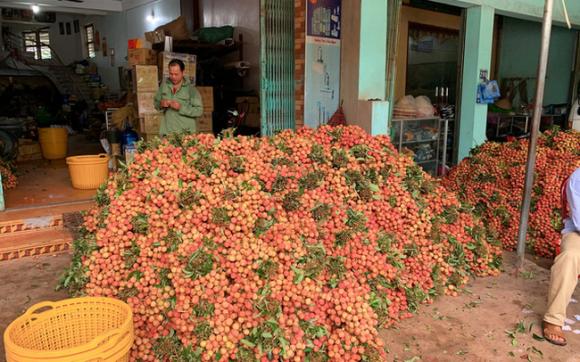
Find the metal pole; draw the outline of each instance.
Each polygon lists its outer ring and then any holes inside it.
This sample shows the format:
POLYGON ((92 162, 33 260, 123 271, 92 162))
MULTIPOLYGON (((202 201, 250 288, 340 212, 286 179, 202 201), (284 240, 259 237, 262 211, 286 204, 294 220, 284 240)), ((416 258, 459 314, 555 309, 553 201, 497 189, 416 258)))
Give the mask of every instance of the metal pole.
POLYGON ((522 202, 519 227, 517 251, 518 259, 518 268, 522 268, 525 260, 525 245, 531 200, 531 194, 533 185, 536 156, 536 146, 538 137, 544 94, 545 81, 548 58, 550 38, 552 22, 553 0, 546 0, 545 4, 543 21, 541 45, 539 63, 537 74, 537 83, 534 108, 528 152, 528 157, 526 167, 526 176, 522 202))

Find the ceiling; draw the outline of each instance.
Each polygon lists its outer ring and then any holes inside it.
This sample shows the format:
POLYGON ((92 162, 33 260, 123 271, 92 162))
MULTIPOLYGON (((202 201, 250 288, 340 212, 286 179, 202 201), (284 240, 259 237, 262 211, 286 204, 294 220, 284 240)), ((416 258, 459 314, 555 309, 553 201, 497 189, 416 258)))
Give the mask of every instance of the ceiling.
POLYGON ((65 13, 71 13, 91 15, 105 15, 109 13, 118 12, 138 6, 153 2, 156 0, 0 0, 0 7, 23 8, 29 8, 33 5, 38 5, 41 10, 65 13))

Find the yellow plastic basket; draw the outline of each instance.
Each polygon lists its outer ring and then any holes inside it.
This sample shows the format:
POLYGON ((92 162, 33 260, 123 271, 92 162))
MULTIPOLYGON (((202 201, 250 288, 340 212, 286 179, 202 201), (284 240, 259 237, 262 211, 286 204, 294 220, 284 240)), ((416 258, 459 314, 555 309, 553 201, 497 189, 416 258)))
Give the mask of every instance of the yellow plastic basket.
POLYGON ((58 302, 43 302, 35 305, 28 309, 25 314, 19 317, 8 326, 4 333, 4 341, 6 352, 7 362, 69 362, 73 361, 94 362, 125 362, 129 360, 129 355, 134 339, 132 310, 125 302, 111 298, 87 297, 62 300, 58 302))
POLYGON ((39 142, 41 146, 42 153, 44 158, 50 160, 63 159, 67 156, 68 136, 68 132, 66 128, 39 128, 39 142))
POLYGON ((108 166, 109 158, 107 154, 101 154, 97 155, 72 156, 66 159, 69 169, 70 176, 73 187, 79 189, 96 189, 107 180, 109 172, 108 166))

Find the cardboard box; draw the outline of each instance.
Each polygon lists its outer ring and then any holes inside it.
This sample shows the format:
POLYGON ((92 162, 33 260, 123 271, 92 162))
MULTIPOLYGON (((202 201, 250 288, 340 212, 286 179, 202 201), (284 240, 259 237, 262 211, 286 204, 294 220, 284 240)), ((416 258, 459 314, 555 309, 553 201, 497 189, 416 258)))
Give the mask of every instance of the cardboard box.
POLYGON ((147 134, 159 134, 160 125, 163 117, 163 113, 159 112, 155 112, 157 113, 145 114, 140 118, 140 133, 147 134))
POLYGON ((204 111, 205 112, 213 112, 214 108, 214 104, 213 87, 202 87, 198 86, 197 89, 200 93, 202 100, 204 111))
POLYGON ((137 101, 136 99, 137 110, 139 117, 141 117, 146 114, 156 113, 157 111, 154 106, 154 99, 156 92, 140 92, 136 94, 137 101))
POLYGON ((149 65, 133 65, 133 88, 134 92, 155 92, 159 89, 158 78, 158 70, 157 66, 149 65))
POLYGON ((157 55, 155 51, 150 49, 128 49, 128 64, 132 66, 135 65, 157 65, 157 55))
POLYGON ((213 124, 212 113, 210 112, 205 112, 201 117, 197 118, 196 131, 199 133, 209 133, 213 131, 213 124))
POLYGON ((135 38, 133 39, 129 39, 128 42, 128 49, 152 49, 152 43, 144 38, 135 38))
POLYGON ((185 77, 189 78, 189 79, 194 86, 196 83, 196 55, 192 54, 177 53, 171 52, 160 52, 159 55, 159 59, 158 61, 160 77, 162 81, 168 77, 169 73, 168 64, 173 59, 178 59, 184 62, 185 66, 185 77))
POLYGON ((156 30, 148 32, 145 32, 145 39, 149 42, 153 44, 163 43, 165 40, 165 36, 168 35, 163 29, 159 29, 161 30, 156 30))
POLYGON ((144 141, 149 142, 156 138, 159 138, 159 134, 157 133, 153 134, 142 134, 142 139, 143 137, 144 141))
POLYGON ((35 141, 27 139, 19 139, 18 144, 18 152, 17 161, 19 162, 35 160, 39 160, 43 158, 42 155, 41 148, 39 143, 35 141))

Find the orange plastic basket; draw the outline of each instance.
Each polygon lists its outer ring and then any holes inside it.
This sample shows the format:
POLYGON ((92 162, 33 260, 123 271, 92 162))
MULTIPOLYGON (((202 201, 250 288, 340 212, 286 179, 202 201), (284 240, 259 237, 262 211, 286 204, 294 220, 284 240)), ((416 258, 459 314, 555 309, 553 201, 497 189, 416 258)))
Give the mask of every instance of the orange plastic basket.
POLYGON ((7 362, 68 362, 72 361, 109 362, 124 362, 129 360, 129 353, 134 341, 133 321, 132 310, 125 302, 111 298, 87 297, 62 300, 58 302, 43 302, 35 305, 28 309, 25 314, 13 321, 4 332, 4 340, 7 362))
POLYGON ((79 189, 96 189, 108 179, 109 171, 108 167, 109 157, 105 154, 101 154, 97 155, 72 156, 66 159, 69 169, 70 176, 73 187, 79 189))

